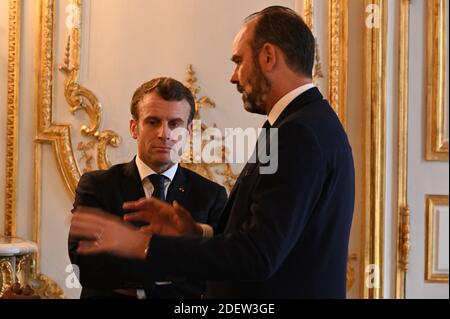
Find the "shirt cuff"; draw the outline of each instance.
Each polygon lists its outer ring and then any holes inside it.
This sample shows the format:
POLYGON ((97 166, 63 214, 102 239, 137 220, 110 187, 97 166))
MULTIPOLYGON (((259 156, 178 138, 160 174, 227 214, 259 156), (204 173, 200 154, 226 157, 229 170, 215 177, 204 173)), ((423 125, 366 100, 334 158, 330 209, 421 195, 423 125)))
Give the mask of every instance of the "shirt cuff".
POLYGON ((212 227, 211 226, 207 224, 203 224, 199 223, 199 226, 202 228, 203 232, 203 238, 212 238, 214 235, 214 231, 212 227))
POLYGON ((138 300, 139 299, 147 299, 147 297, 145 292, 146 291, 142 289, 138 289, 136 292, 138 300))

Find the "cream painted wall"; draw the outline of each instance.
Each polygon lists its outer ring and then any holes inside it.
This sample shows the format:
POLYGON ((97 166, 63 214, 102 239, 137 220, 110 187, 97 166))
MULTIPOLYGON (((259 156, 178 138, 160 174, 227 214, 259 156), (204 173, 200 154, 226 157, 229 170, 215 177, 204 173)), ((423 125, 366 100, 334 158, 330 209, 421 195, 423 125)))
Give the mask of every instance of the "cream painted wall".
POLYGON ((69 274, 65 272, 66 268, 70 263, 67 251, 67 244, 68 232, 70 225, 70 210, 72 207, 72 200, 62 178, 56 166, 55 156, 50 146, 46 145, 43 150, 42 163, 43 163, 42 176, 42 183, 43 187, 42 196, 41 225, 41 272, 49 276, 58 283, 64 291, 67 299, 78 298, 80 291, 76 286, 71 286, 67 287, 65 283, 66 278, 69 274))

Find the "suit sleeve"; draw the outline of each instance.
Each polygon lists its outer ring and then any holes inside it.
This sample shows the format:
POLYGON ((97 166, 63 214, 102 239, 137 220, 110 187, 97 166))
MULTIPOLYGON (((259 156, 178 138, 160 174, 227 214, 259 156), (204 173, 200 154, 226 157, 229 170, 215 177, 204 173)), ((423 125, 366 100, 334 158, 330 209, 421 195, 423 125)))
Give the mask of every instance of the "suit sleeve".
MULTIPOLYGON (((308 128, 299 124, 287 124, 278 130, 278 168, 274 174, 258 175, 249 205, 249 212, 245 212, 246 218, 239 227, 230 232, 225 233, 208 240, 191 238, 174 238, 155 236, 151 239, 147 261, 148 275, 166 274, 181 275, 201 279, 219 281, 225 280, 254 281, 265 281, 275 273, 298 241, 321 193, 326 176, 326 165, 323 153, 313 132, 308 128)), ((244 179, 239 187, 245 187, 244 179)))
MULTIPOLYGON (((79 272, 79 281, 84 288, 114 289, 119 288, 132 288, 141 286, 138 283, 140 278, 138 268, 142 268, 137 261, 123 259, 108 255, 85 256, 77 254, 78 241, 70 237, 68 243, 69 256, 72 263, 78 266, 79 272)), ((106 199, 101 197, 106 195, 101 191, 108 188, 104 185, 97 185, 95 177, 92 173, 86 173, 81 178, 77 187, 74 208, 78 206, 86 206, 100 208, 106 210, 104 203, 106 199)))

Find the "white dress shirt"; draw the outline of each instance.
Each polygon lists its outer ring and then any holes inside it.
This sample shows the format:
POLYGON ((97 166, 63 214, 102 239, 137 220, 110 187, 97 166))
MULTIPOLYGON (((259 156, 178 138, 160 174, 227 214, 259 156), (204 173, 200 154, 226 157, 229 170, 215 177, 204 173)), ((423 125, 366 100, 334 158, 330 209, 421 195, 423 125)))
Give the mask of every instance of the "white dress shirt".
POLYGON ((290 103, 296 98, 303 93, 314 87, 315 87, 313 83, 309 83, 304 85, 303 85, 291 91, 281 98, 274 106, 270 112, 268 116, 268 120, 271 126, 272 124, 272 127, 281 114, 290 103))
MULTIPOLYGON (((152 196, 154 189, 153 185, 148 177, 150 175, 154 174, 158 174, 152 169, 148 166, 136 155, 136 163, 146 198, 150 198, 152 196)), ((179 164, 177 163, 166 171, 160 174, 166 177, 164 180, 164 192, 166 198, 167 196, 168 190, 171 184, 179 166, 179 164)), ((203 231, 203 237, 208 238, 212 238, 214 234, 213 229, 210 225, 206 224, 198 223, 201 227, 203 231)))
MULTIPOLYGON (((137 156, 136 159, 136 164, 143 187, 146 198, 150 198, 152 196, 154 189, 153 185, 148 177, 153 174, 158 174, 152 169, 148 166, 137 156)), ((179 164, 177 163, 161 174, 166 177, 164 180, 164 192, 166 198, 167 196, 168 188, 172 182, 178 168, 179 164)))

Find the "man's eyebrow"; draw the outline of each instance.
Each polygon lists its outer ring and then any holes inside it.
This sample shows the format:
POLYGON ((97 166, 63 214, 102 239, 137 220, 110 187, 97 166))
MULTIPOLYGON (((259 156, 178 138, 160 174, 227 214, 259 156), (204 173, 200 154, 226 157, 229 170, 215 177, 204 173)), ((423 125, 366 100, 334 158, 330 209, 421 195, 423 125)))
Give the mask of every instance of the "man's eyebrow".
POLYGON ((241 60, 241 56, 237 55, 233 55, 231 58, 231 62, 232 61, 236 63, 240 60, 241 60))
MULTIPOLYGON (((149 116, 145 118, 144 117, 144 121, 154 120, 158 121, 162 121, 160 117, 149 115, 151 116, 149 116)), ((180 117, 173 117, 175 118, 170 118, 167 120, 172 122, 175 121, 179 121, 184 122, 184 120, 180 117)))
POLYGON ((144 120, 145 121, 151 120, 155 120, 160 121, 161 119, 155 116, 150 115, 150 116, 145 117, 144 120))
POLYGON ((170 118, 169 121, 174 122, 172 121, 177 121, 184 122, 184 120, 182 118, 178 117, 176 118, 170 118))

